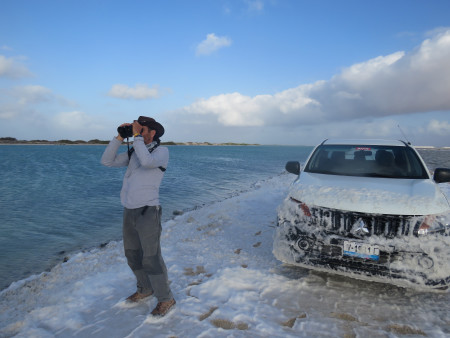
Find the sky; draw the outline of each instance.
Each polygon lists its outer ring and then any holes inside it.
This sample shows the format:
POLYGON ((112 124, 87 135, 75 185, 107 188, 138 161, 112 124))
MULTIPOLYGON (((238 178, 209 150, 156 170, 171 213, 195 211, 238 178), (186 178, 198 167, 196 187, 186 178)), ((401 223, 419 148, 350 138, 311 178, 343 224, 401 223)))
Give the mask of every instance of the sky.
POLYGON ((117 125, 135 120, 141 115, 153 117, 167 129, 161 141, 188 142, 227 142, 290 145, 314 145, 327 138, 371 138, 408 139, 413 145, 450 146, 450 0, 419 1, 415 0, 380 1, 334 0, 270 0, 116 1, 84 0, 48 1, 0 0, 0 137, 14 137, 20 140, 73 140, 110 139, 117 135, 117 125))

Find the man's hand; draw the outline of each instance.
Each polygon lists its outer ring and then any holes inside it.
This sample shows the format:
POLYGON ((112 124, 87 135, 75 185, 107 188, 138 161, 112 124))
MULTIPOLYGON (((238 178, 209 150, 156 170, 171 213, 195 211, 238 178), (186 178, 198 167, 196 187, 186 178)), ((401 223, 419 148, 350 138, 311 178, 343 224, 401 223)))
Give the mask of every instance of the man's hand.
POLYGON ((141 125, 135 120, 132 125, 133 127, 133 135, 140 134, 141 134, 142 130, 143 130, 143 126, 141 125))
MULTIPOLYGON (((120 141, 122 141, 125 139, 119 135, 121 134, 118 134, 116 138, 117 139, 120 141)), ((124 123, 119 126, 120 127, 126 126, 128 125, 132 125, 129 123, 124 123)))

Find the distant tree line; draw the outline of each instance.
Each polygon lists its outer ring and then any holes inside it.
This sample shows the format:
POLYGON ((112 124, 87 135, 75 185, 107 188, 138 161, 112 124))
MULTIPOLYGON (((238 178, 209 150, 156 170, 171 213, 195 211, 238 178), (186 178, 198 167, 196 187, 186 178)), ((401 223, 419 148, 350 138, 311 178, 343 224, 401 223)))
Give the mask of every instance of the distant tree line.
POLYGON ((74 141, 66 139, 59 140, 55 141, 43 140, 17 140, 16 138, 12 137, 0 137, 0 143, 5 144, 107 144, 110 142, 108 141, 104 141, 96 139, 90 140, 91 141, 78 140, 74 141))
MULTIPOLYGON (((0 144, 53 144, 58 145, 62 144, 69 145, 80 145, 107 144, 111 141, 107 140, 107 141, 96 139, 91 140, 87 141, 81 140, 72 140, 64 139, 56 141, 40 140, 18 140, 13 137, 0 137, 0 144)), ((221 143, 199 142, 190 142, 178 143, 171 141, 166 142, 161 142, 161 145, 223 145, 237 146, 252 145, 259 145, 257 144, 233 143, 230 142, 226 143, 221 143)))

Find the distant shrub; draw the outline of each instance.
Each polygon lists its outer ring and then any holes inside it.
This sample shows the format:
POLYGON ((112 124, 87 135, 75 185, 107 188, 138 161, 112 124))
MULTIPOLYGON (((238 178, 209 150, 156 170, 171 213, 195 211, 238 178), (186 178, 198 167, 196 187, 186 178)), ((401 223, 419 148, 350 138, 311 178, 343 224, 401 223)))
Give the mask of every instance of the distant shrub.
POLYGON ((0 141, 7 142, 16 142, 17 140, 16 138, 10 137, 2 137, 1 139, 0 137, 0 141))
POLYGON ((97 139, 92 139, 94 140, 90 140, 86 143, 93 144, 107 144, 110 142, 108 141, 104 141, 97 139))

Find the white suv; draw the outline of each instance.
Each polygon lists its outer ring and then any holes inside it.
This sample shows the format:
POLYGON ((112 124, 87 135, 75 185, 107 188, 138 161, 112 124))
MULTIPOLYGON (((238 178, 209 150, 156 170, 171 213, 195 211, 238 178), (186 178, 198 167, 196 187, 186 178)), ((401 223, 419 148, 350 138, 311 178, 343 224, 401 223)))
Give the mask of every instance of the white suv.
POLYGON ((433 288, 447 288, 450 282, 450 203, 437 183, 450 182, 450 169, 438 168, 431 177, 423 160, 413 147, 403 141, 371 140, 325 140, 313 150, 302 171, 299 162, 287 162, 286 170, 299 176, 291 186, 287 197, 278 209, 278 222, 274 242, 274 256, 284 263, 378 281, 389 282, 403 285, 411 283, 433 288))

